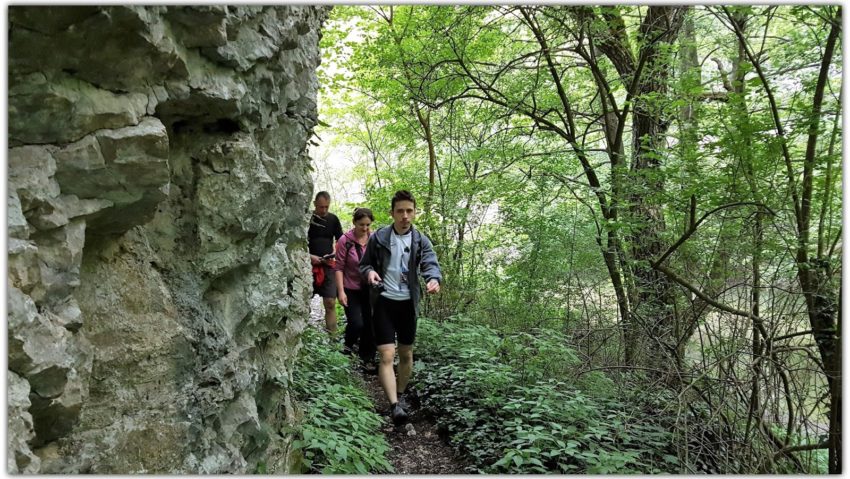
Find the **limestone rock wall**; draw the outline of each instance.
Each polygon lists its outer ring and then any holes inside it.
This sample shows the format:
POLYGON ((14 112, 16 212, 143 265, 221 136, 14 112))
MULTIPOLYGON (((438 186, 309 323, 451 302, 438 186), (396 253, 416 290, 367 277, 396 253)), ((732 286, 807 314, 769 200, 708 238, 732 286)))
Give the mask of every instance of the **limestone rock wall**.
POLYGON ((306 248, 306 225, 312 190, 307 143, 316 122, 318 41, 327 6, 9 6, 8 179, 8 466, 9 473, 214 473, 287 472, 291 464, 287 427, 294 419, 287 389, 291 367, 308 314, 309 270, 306 248))

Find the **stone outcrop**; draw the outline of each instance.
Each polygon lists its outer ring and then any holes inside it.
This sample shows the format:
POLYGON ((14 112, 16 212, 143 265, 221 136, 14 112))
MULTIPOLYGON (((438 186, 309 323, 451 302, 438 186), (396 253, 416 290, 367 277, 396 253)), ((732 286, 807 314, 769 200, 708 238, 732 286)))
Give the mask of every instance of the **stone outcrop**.
POLYGON ((316 123, 318 40, 328 7, 296 6, 9 6, 8 179, 8 402, 7 471, 11 473, 213 473, 288 472, 291 466, 289 425, 294 421, 287 386, 308 313, 309 269, 306 248, 306 227, 312 188, 307 142, 316 123))

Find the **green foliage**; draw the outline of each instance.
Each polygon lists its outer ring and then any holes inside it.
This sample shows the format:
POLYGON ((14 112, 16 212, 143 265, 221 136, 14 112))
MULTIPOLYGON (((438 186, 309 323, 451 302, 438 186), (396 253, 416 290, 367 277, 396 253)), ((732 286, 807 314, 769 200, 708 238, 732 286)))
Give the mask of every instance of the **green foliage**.
MULTIPOLYGON (((782 424, 789 400, 797 403, 793 416, 814 442, 814 425, 828 420, 823 377, 817 345, 807 336, 793 336, 778 359, 756 358, 751 321, 709 307, 650 265, 669 247, 678 245, 663 264, 717 302, 745 311, 757 308, 767 330, 779 337, 812 329, 798 278, 810 273, 823 296, 835 299, 840 288, 842 141, 840 40, 828 71, 820 117, 813 117, 812 105, 825 43, 837 6, 691 6, 683 10, 689 30, 668 41, 645 34, 646 6, 348 6, 335 8, 323 43, 331 62, 350 68, 344 74, 323 68, 322 91, 335 99, 322 103, 322 114, 339 144, 353 149, 363 159, 351 176, 363 182, 366 204, 375 211, 377 225, 388 224, 389 196, 398 188, 410 189, 420 199, 417 226, 432 238, 446 278, 440 295, 424 297, 422 312, 438 320, 463 316, 466 330, 455 339, 459 367, 440 360, 432 379, 450 394, 462 386, 472 404, 458 397, 440 406, 480 423, 480 429, 455 431, 489 469, 562 467, 530 450, 501 441, 500 430, 484 419, 513 395, 525 398, 522 388, 569 388, 608 411, 644 407, 644 402, 625 396, 657 382, 646 377, 625 387, 621 376, 577 368, 648 366, 640 360, 675 348, 677 358, 658 357, 662 376, 700 377, 701 393, 692 400, 689 425, 670 425, 677 438, 704 437, 709 446, 680 441, 678 452, 711 464, 699 470, 678 462, 672 450, 658 455, 579 442, 582 454, 560 451, 571 458, 563 468, 592 472, 640 470, 739 472, 795 471, 798 466, 781 456, 776 465, 774 439, 746 430, 750 409, 750 391, 737 390, 742 383, 756 391, 760 406, 782 424), (820 133, 811 164, 804 162, 813 119, 820 133), (732 19, 737 20, 758 66, 741 50, 732 19), (637 82, 623 62, 629 58, 647 60, 637 82), (656 121, 657 132, 634 138, 639 121, 656 121), (744 443, 745 454, 729 454, 723 442, 744 443), (428 183, 430 145, 436 157, 434 183, 428 183), (780 388, 777 370, 788 371, 791 391, 780 388), (613 151, 612 129, 622 132, 621 151, 613 151), (637 328, 637 345, 625 339, 625 328, 637 328), (762 361, 770 370, 754 373, 753 361, 762 361), (687 232, 697 219, 712 211, 694 232, 687 232), (800 244, 810 260, 796 260, 800 244), (804 193, 807 167, 812 187, 804 193), (804 202, 811 216, 801 223, 804 202), (555 76, 543 52, 550 52, 555 76), (649 87, 630 93, 633 84, 649 87), (604 121, 620 114, 615 125, 604 121), (759 291, 760 305, 750 304, 759 291)), ((602 420, 587 414, 583 428, 602 420)), ((814 462, 819 453, 798 453, 814 462)))
POLYGON ((392 467, 385 457, 389 447, 380 431, 381 419, 374 411, 374 406, 357 380, 352 374, 349 359, 340 353, 324 332, 308 327, 302 336, 303 346, 293 376, 293 388, 297 399, 304 409, 304 418, 292 447, 301 451, 303 468, 308 471, 330 474, 364 474, 392 472, 392 467))
POLYGON ((597 394, 593 382, 603 383, 599 389, 607 390, 611 381, 601 377, 583 385, 566 371, 578 367, 575 353, 556 335, 549 338, 522 333, 500 337, 493 329, 463 321, 436 322, 421 318, 418 328, 416 386, 423 394, 423 405, 438 417, 438 426, 449 434, 452 442, 473 460, 478 471, 486 473, 639 473, 678 472, 677 459, 672 453, 671 434, 665 426, 634 407, 641 402, 637 398, 629 404, 614 399, 611 394, 597 394), (551 362, 563 362, 555 368, 551 362))

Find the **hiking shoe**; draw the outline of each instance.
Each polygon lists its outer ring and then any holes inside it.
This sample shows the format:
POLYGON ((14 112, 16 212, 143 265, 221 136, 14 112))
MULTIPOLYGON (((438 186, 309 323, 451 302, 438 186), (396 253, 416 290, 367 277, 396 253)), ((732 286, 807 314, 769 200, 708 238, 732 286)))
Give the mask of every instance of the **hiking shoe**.
POLYGON ((419 396, 414 389, 413 391, 409 389, 403 393, 399 395, 398 401, 404 409, 405 411, 409 412, 419 408, 420 404, 419 400, 419 396))
POLYGON ((398 404, 406 411, 411 411, 413 408, 409 395, 409 393, 401 393, 398 398, 398 404))
POLYGON ((408 415, 401 405, 397 402, 391 406, 390 415, 394 424, 397 425, 401 425, 407 422, 408 418, 408 415))
POLYGON ((365 375, 374 376, 378 374, 378 366, 373 363, 365 363, 367 364, 363 364, 361 368, 361 372, 365 375))

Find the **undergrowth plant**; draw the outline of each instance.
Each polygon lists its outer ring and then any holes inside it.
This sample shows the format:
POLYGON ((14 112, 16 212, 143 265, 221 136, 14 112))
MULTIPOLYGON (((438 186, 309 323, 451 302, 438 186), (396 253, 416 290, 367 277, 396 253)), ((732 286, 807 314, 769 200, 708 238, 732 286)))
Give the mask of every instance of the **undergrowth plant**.
POLYGON ((302 336, 303 347, 293 375, 293 383, 296 399, 304 411, 304 416, 293 447, 302 452, 302 472, 317 472, 327 474, 363 474, 393 472, 392 467, 385 455, 390 449, 380 430, 381 419, 374 411, 374 405, 353 374, 349 360, 328 337, 326 333, 312 328, 307 328, 302 336))
POLYGON ((448 433, 453 444, 460 448, 475 464, 479 473, 674 473, 680 471, 678 458, 674 455, 669 429, 637 408, 635 397, 623 402, 613 397, 611 381, 602 375, 575 381, 564 371, 577 365, 576 355, 559 337, 533 337, 525 333, 501 336, 488 327, 460 321, 436 322, 420 318, 418 329, 416 379, 415 387, 420 391, 424 406, 437 417, 438 427, 448 433))

